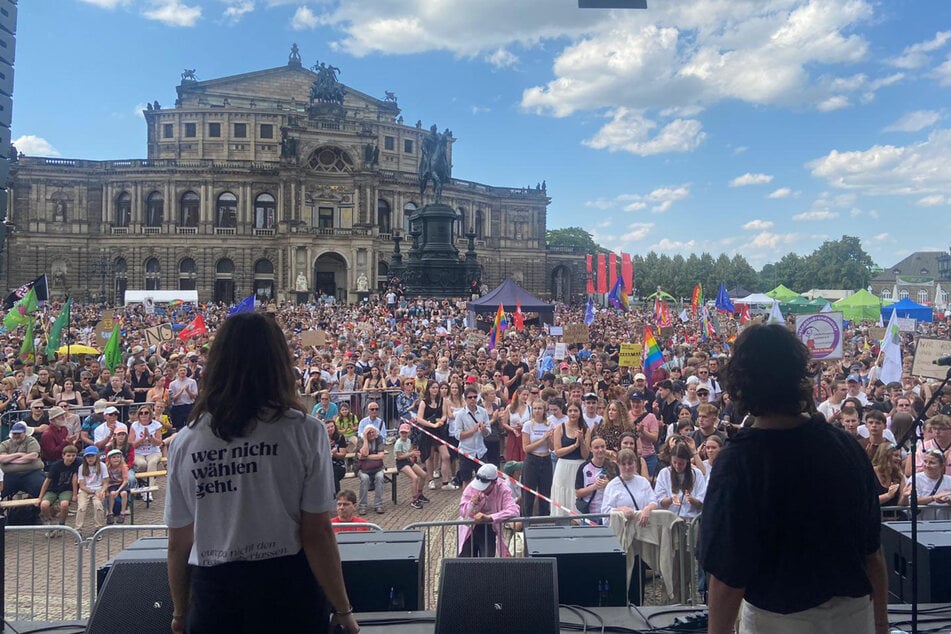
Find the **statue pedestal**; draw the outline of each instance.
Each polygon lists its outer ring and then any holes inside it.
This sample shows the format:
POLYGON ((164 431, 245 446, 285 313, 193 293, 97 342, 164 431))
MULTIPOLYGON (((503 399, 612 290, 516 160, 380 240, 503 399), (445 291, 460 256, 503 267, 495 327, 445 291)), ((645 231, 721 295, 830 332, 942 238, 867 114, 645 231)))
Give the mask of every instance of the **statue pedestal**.
POLYGON ((363 303, 368 301, 370 296, 370 291, 361 291, 357 290, 356 293, 358 303, 363 303))
POLYGON ((297 304, 304 304, 308 303, 310 297, 310 293, 306 291, 295 291, 295 298, 297 304))

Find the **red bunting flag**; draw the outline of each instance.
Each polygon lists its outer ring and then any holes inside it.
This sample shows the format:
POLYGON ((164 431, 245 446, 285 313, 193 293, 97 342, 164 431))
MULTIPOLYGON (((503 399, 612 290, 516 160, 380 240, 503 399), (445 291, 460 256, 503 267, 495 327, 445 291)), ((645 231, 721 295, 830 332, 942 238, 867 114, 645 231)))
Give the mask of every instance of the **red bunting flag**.
POLYGON ((621 253, 621 272, 623 288, 628 295, 633 295, 633 264, 631 256, 629 253, 621 253))
POLYGON ((189 339, 197 337, 207 332, 207 330, 202 315, 198 314, 195 319, 183 328, 178 337, 184 342, 189 339))
POLYGON ((589 296, 594 293, 594 286, 592 266, 592 255, 586 255, 586 271, 587 275, 586 292, 589 296))
POLYGON ((524 328, 524 315, 522 311, 521 306, 520 299, 517 299, 516 310, 513 317, 515 327, 516 331, 522 331, 524 328))
POLYGON ((597 293, 608 293, 608 283, 606 271, 606 260, 604 254, 598 254, 597 259, 597 264, 598 268, 597 273, 597 293))
POLYGON ((609 262, 608 266, 609 270, 609 288, 613 289, 616 283, 617 279, 617 255, 613 252, 609 254, 609 262))

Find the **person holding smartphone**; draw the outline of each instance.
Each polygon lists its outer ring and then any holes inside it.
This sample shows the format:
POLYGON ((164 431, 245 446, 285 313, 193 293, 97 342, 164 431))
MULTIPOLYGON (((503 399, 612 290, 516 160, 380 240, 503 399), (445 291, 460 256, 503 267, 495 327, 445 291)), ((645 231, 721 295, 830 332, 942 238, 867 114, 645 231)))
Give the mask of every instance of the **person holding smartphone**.
POLYGON ((575 481, 576 507, 579 512, 595 514, 600 513, 604 490, 608 483, 616 474, 616 469, 614 465, 607 457, 607 446, 604 438, 595 436, 591 441, 590 446, 591 454, 586 462, 578 468, 575 481))

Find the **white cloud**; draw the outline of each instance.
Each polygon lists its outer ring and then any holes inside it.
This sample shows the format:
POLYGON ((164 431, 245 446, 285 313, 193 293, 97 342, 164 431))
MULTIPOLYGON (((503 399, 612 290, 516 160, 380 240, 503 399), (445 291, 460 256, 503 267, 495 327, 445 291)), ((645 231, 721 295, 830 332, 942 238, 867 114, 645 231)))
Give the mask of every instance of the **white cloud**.
POLYGON ((740 187, 753 185, 768 184, 773 180, 773 175, 759 173, 754 174, 748 172, 731 180, 729 184, 730 187, 740 187))
POLYGON ((672 251, 689 252, 693 252, 697 243, 695 240, 683 241, 675 240, 671 240, 667 238, 663 238, 657 243, 653 244, 648 247, 648 251, 652 251, 667 252, 672 251))
POLYGON ((806 164, 814 176, 823 178, 833 187, 874 195, 902 195, 925 196, 937 193, 951 194, 951 130, 939 129, 931 132, 927 140, 905 146, 877 145, 863 151, 833 151, 806 164))
POLYGON ((940 112, 929 110, 917 110, 905 114, 895 122, 883 129, 887 132, 916 132, 932 126, 942 118, 940 112))
POLYGON ((144 119, 143 111, 147 110, 148 103, 140 102, 135 105, 133 109, 133 114, 140 119, 144 119))
POLYGON ((476 115, 484 113, 491 112, 491 108, 477 105, 473 105, 470 109, 472 114, 476 115))
POLYGON ((835 95, 819 102, 816 107, 819 111, 828 112, 849 107, 851 105, 847 97, 840 95, 835 95))
POLYGON ((826 210, 813 210, 794 215, 792 218, 795 221, 810 221, 831 220, 836 218, 840 215, 838 213, 826 210))
POLYGON ((663 213, 669 210, 674 203, 688 197, 690 192, 688 186, 684 185, 676 188, 659 188, 654 190, 648 195, 648 199, 657 203, 651 210, 655 213, 663 213))
POLYGON ((604 210, 621 207, 624 211, 636 212, 650 207, 653 213, 663 213, 669 210, 673 204, 688 197, 690 193, 689 183, 678 186, 656 188, 647 194, 622 194, 612 199, 600 198, 585 203, 586 207, 604 210))
POLYGON ((780 199, 787 198, 793 195, 793 193, 791 189, 787 187, 783 187, 777 189, 770 193, 767 197, 771 199, 780 199))
POLYGON ((932 39, 911 45, 905 48, 901 55, 888 61, 889 65, 904 69, 913 69, 921 67, 927 64, 929 60, 928 53, 938 50, 944 46, 951 38, 951 31, 945 31, 941 32, 937 32, 932 39))
POLYGON ((655 225, 652 223, 634 223, 628 226, 628 231, 621 235, 618 239, 622 242, 632 242, 641 240, 649 234, 655 225))
POLYGON ((951 56, 949 56, 947 60, 932 71, 932 76, 935 77, 942 86, 951 86, 951 56))
POLYGON ((755 236, 749 245, 754 248, 768 248, 773 249, 783 244, 787 244, 792 242, 799 238, 797 234, 791 233, 781 234, 764 231, 755 236))
POLYGON ((883 242, 890 241, 891 237, 889 233, 883 232, 874 236, 869 240, 876 242, 883 242))
POLYGON ((514 66, 519 60, 517 56, 504 48, 500 48, 485 56, 486 61, 497 68, 506 68, 514 66))
POLYGON ((743 230, 760 231, 764 231, 769 229, 773 227, 774 223, 771 221, 767 221, 759 219, 754 219, 742 225, 743 230))
POLYGON ((618 108, 607 115, 613 118, 610 123, 606 124, 590 139, 582 143, 595 149, 607 149, 613 152, 621 150, 634 154, 644 156, 670 152, 687 152, 696 149, 705 137, 701 123, 694 119, 676 119, 668 123, 651 137, 651 132, 658 126, 657 122, 645 118, 642 113, 622 108, 618 108))
POLYGON ((82 2, 106 9, 115 9, 116 7, 130 4, 132 0, 81 0, 82 2))
POLYGON ((306 6, 300 6, 296 11, 291 21, 291 26, 293 30, 308 30, 317 27, 320 23, 320 19, 311 9, 306 6))
POLYGON ((930 207, 946 205, 951 200, 943 195, 939 194, 933 194, 922 198, 917 201, 917 205, 923 207, 930 207))
POLYGON ((11 142, 16 146, 18 152, 30 156, 42 156, 51 157, 60 156, 60 152, 48 141, 41 137, 34 135, 23 135, 11 142))
POLYGON ((160 22, 168 26, 179 27, 191 27, 195 25, 202 15, 202 9, 197 6, 189 6, 184 4, 179 0, 150 0, 153 8, 143 11, 143 16, 148 19, 160 22))
POLYGON ((225 10, 223 14, 224 18, 233 24, 238 22, 247 14, 254 11, 255 7, 254 0, 230 0, 230 5, 225 10))

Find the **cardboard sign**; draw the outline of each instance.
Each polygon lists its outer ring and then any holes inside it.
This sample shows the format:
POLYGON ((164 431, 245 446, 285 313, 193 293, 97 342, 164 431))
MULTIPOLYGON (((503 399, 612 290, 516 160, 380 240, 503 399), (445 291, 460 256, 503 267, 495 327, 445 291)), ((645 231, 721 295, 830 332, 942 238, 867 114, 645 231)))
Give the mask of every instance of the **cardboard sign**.
POLYGON ((913 318, 904 318, 896 317, 897 324, 900 332, 916 332, 917 320, 913 318))
POLYGON ((564 326, 562 338, 565 343, 587 343, 590 341, 588 325, 580 324, 570 324, 564 326))
POLYGON ((104 348, 110 337, 114 326, 114 322, 112 316, 108 320, 104 319, 100 321, 95 325, 93 333, 94 339, 94 345, 100 349, 104 348))
POLYGON ((478 332, 471 332, 466 334, 466 347, 474 348, 478 348, 483 346, 486 342, 486 335, 478 332))
POLYGON ((868 327, 868 336, 870 340, 881 342, 884 338, 886 329, 883 327, 868 327))
POLYGON ((618 365, 622 367, 635 368, 641 368, 643 364, 642 359, 642 344, 622 343, 620 346, 618 365))
POLYGON ((301 344, 305 347, 321 347, 325 345, 326 339, 325 333, 321 331, 306 330, 301 333, 301 344))
POLYGON ((840 359, 843 355, 843 314, 839 311, 796 316, 795 331, 798 338, 809 348, 812 359, 823 360, 840 359))
POLYGON ((149 328, 144 331, 147 346, 157 346, 164 342, 172 341, 176 338, 170 322, 149 328))
POLYGON ((565 359, 567 355, 567 344, 563 342, 560 342, 555 344, 553 359, 558 360, 565 359))
POLYGON ((947 367, 935 365, 933 362, 940 357, 951 355, 951 340, 938 338, 920 337, 916 348, 911 372, 912 376, 921 376, 936 379, 944 379, 947 373, 947 367))

